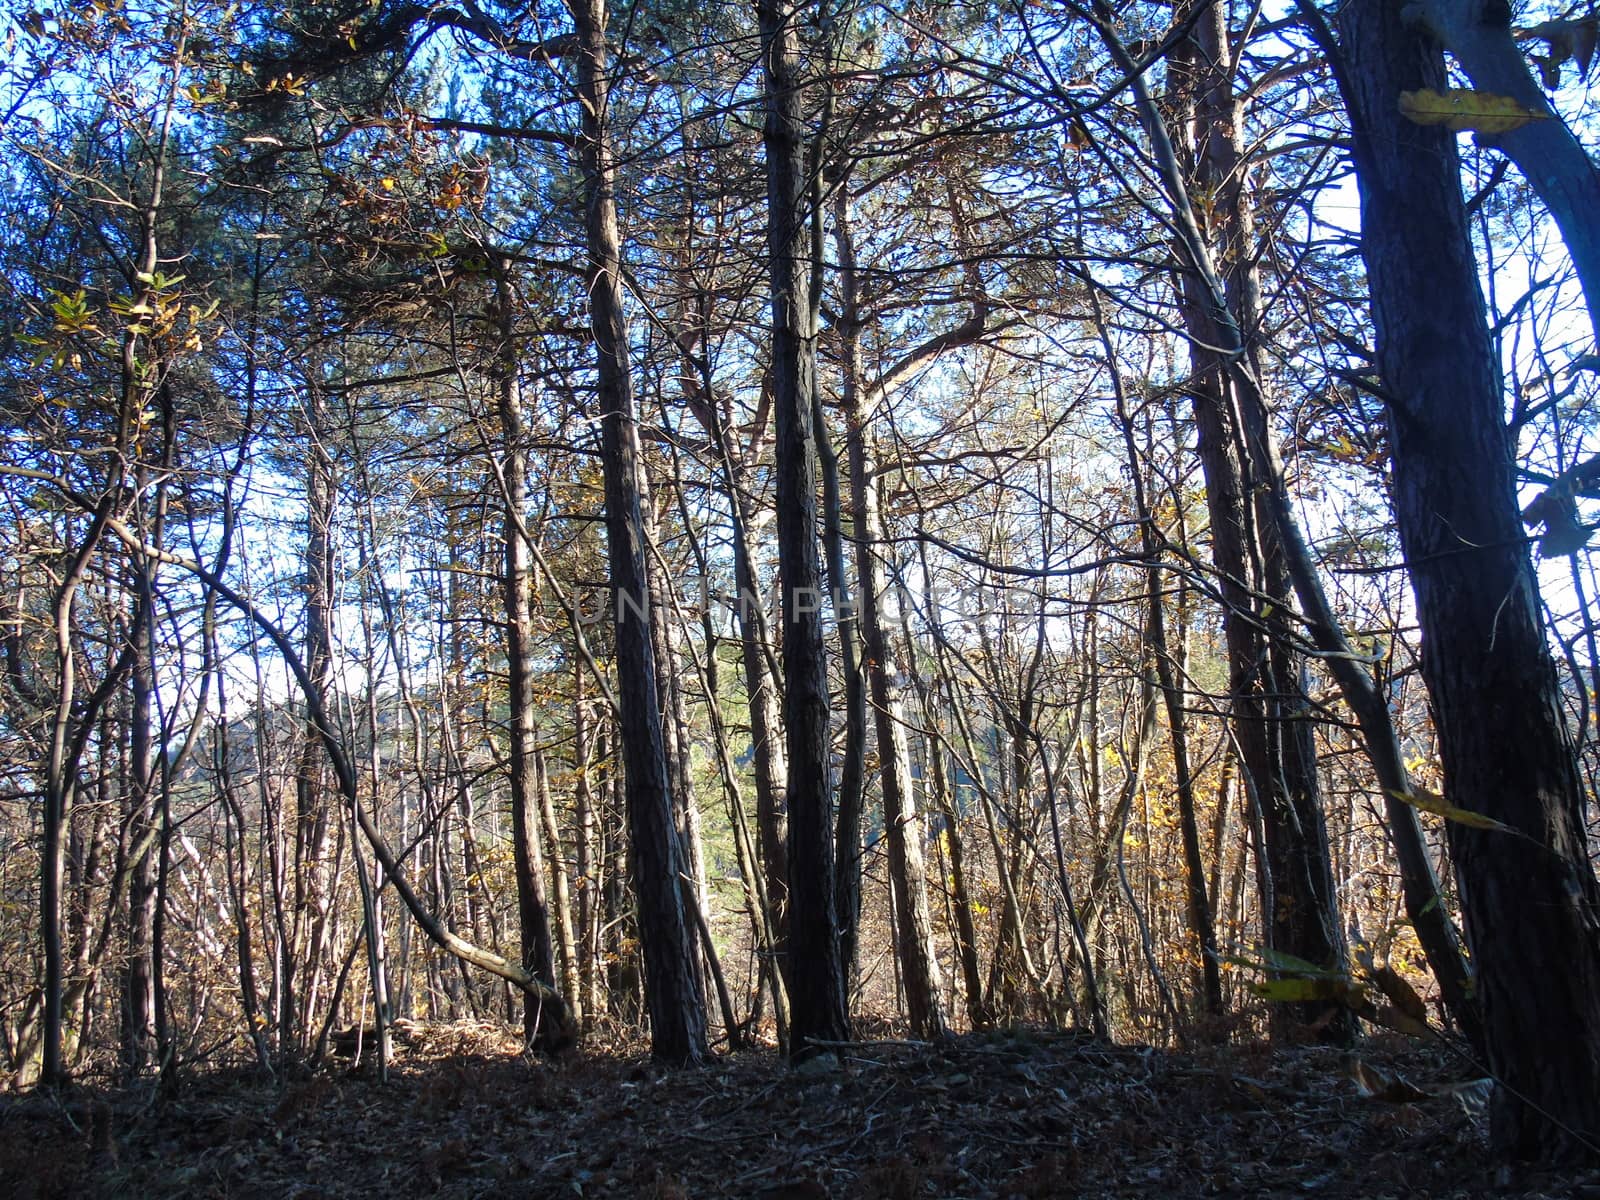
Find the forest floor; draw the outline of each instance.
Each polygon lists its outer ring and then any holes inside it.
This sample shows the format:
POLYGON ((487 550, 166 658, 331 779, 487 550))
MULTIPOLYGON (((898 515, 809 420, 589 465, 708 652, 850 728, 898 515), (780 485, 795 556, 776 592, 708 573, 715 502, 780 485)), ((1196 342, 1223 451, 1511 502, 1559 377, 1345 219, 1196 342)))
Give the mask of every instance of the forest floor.
POLYGON ((1481 1093, 1465 1063, 1438 1052, 1374 1043, 1356 1058, 1326 1049, 1246 1046, 1189 1054, 1101 1044, 1072 1034, 970 1035, 935 1045, 884 1041, 844 1047, 832 1069, 791 1070, 770 1049, 725 1057, 706 1068, 668 1072, 637 1053, 571 1053, 557 1061, 524 1059, 506 1031, 484 1025, 413 1029, 386 1085, 347 1063, 288 1084, 223 1069, 189 1079, 176 1097, 158 1101, 149 1089, 78 1089, 63 1096, 0 1097, 0 1194, 19 1200, 50 1197, 591 1197, 911 1200, 918 1197, 1470 1197, 1600 1197, 1600 1171, 1549 1173, 1493 1166, 1486 1149, 1481 1093))

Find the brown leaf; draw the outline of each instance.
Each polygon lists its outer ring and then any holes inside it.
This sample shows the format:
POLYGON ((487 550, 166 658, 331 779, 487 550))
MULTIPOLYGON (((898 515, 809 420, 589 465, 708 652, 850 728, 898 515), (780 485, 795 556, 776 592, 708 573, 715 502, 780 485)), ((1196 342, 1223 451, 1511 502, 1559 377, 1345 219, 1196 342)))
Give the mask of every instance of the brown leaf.
POLYGON ((1586 80, 1593 60, 1600 28, 1600 16, 1590 16, 1578 19, 1565 19, 1546 21, 1517 33, 1519 40, 1543 40, 1549 48, 1549 56, 1531 56, 1540 66, 1541 79, 1545 87, 1552 90, 1559 86, 1560 65, 1569 60, 1574 62, 1580 80, 1586 80))
POLYGON ((1351 1058, 1348 1065, 1349 1074, 1363 1096, 1387 1103, 1402 1104, 1414 1103, 1430 1098, 1432 1094, 1414 1086, 1397 1073, 1389 1074, 1358 1058, 1351 1058))
POLYGON ((1374 983, 1401 1013, 1425 1024, 1427 1014, 1426 1004, 1409 983, 1390 966, 1386 964, 1371 969, 1370 973, 1374 983))

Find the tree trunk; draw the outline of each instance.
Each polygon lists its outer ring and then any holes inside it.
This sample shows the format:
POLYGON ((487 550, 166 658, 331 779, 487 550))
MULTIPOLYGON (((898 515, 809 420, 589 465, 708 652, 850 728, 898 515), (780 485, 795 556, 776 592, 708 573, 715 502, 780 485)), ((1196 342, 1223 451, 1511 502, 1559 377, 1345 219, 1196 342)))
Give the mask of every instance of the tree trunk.
MULTIPOLYGON (((947 751, 939 730, 934 697, 920 669, 913 649, 908 655, 908 669, 920 702, 931 791, 945 818, 945 839, 948 846, 950 908, 969 1024, 974 1029, 987 1028, 993 1020, 985 1007, 972 900, 965 857, 964 836, 960 828, 961 816, 959 791, 951 784, 947 768, 947 751)), ((908 606, 902 606, 900 616, 902 637, 906 646, 915 647, 910 628, 908 606)))
POLYGON ((1203 1010, 1211 1019, 1223 1016, 1219 955, 1200 841, 1182 690, 1178 683, 1165 630, 1165 617, 1159 570, 1152 568, 1150 575, 1151 597, 1147 633, 1168 720, 1185 869, 1186 916, 1200 955, 1203 1010))
POLYGON ((703 864, 699 809, 691 778, 687 715, 679 675, 681 660, 681 637, 666 563, 660 558, 658 524, 646 477, 641 476, 641 501, 651 593, 651 632, 657 667, 656 677, 664 747, 675 822, 679 881, 691 934, 691 955, 697 986, 704 996, 711 996, 707 941, 699 936, 700 916, 707 914, 709 901, 703 864))
POLYGON ((654 1056, 670 1062, 698 1062, 707 1051, 703 995, 695 983, 694 948, 679 889, 679 859, 670 784, 668 779, 651 634, 651 602, 639 482, 642 471, 623 302, 615 175, 608 130, 607 13, 603 0, 567 0, 578 36, 578 97, 582 112, 580 149, 587 203, 587 259, 585 270, 597 356, 599 408, 603 416, 602 453, 618 679, 619 720, 624 764, 624 786, 654 1056))
MULTIPOLYGON (((940 995, 941 984, 927 894, 923 828, 916 810, 905 727, 898 658, 882 607, 886 584, 877 551, 882 538, 875 464, 868 443, 868 413, 863 399, 855 263, 846 207, 841 203, 836 224, 844 302, 838 328, 841 345, 852 529, 858 587, 855 618, 859 625, 877 740, 879 776, 899 957, 912 1033, 919 1038, 941 1037, 946 1030, 940 995)), ((859 864, 849 865, 858 878, 852 895, 859 906, 859 864)))
MULTIPOLYGON (((1234 387, 1222 354, 1205 281, 1186 271, 1183 290, 1184 320, 1191 338, 1192 385, 1199 453, 1205 476, 1213 555, 1223 600, 1234 735, 1259 802, 1266 851, 1262 867, 1263 932, 1270 948, 1323 967, 1341 969, 1344 955, 1318 782, 1315 747, 1298 655, 1265 614, 1289 608, 1290 584, 1281 562, 1280 536, 1272 512, 1258 499, 1247 442, 1253 422, 1265 423, 1266 415, 1245 412, 1254 399, 1234 387)), ((1212 4, 1198 16, 1191 40, 1175 55, 1173 84, 1191 118, 1193 168, 1198 187, 1215 197, 1208 214, 1233 320, 1248 335, 1258 321, 1252 221, 1242 159, 1245 112, 1232 90, 1226 6, 1212 4)), ((1295 1024, 1317 1027, 1327 1040, 1346 1041, 1355 1029, 1342 1005, 1275 1005, 1275 1033, 1287 1037, 1295 1024)))
POLYGON ((558 954, 560 988, 572 1011, 574 1024, 581 1024, 582 1012, 578 968, 578 950, 567 870, 563 855, 559 828, 543 752, 535 749, 535 775, 539 804, 541 833, 546 850, 555 918, 553 926, 558 954))
MULTIPOLYGON (((539 833, 540 766, 536 759, 537 725, 533 671, 536 648, 532 594, 533 563, 526 520, 528 493, 527 436, 514 339, 512 294, 503 263, 496 273, 496 300, 500 347, 496 384, 502 446, 497 469, 501 477, 503 555, 502 594, 506 619, 509 783, 511 796, 512 842, 523 968, 547 984, 555 984, 554 958, 539 833)), ((551 1030, 543 1028, 544 1005, 540 997, 525 992, 523 999, 523 1033, 529 1047, 546 1044, 551 1030)))
MULTIPOLYGON (((851 595, 845 561, 843 525, 843 502, 837 457, 831 446, 819 390, 813 397, 815 431, 822 474, 827 571, 840 648, 845 700, 845 745, 840 777, 835 825, 835 903, 840 929, 840 955, 848 987, 855 979, 858 954, 862 871, 862 832, 867 724, 866 686, 862 674, 858 608, 851 595)), ((848 370, 855 379, 860 363, 848 370)))
POLYGON ((816 524, 816 451, 814 437, 815 335, 810 316, 803 111, 799 61, 798 10, 781 0, 758 0, 763 49, 766 117, 764 129, 768 191, 768 233, 772 304, 772 380, 775 419, 779 564, 782 581, 784 712, 788 766, 791 1054, 799 1059, 814 1052, 808 1040, 839 1041, 850 1035, 835 902, 833 827, 829 772, 829 703, 816 524))
POLYGON ((578 894, 579 986, 581 1001, 579 1019, 587 1030, 601 1011, 600 997, 601 919, 603 909, 600 884, 600 869, 603 856, 600 840, 590 762, 589 708, 582 689, 582 665, 574 664, 574 726, 575 818, 577 831, 576 868, 578 894))
POLYGON ((1573 1157, 1593 1153, 1600 1127, 1600 890, 1590 864, 1583 818, 1584 797, 1520 524, 1513 444, 1508 434, 1461 195, 1454 134, 1400 118, 1399 92, 1445 84, 1439 45, 1403 23, 1395 5, 1357 0, 1341 16, 1344 55, 1340 83, 1354 125, 1363 236, 1377 338, 1377 358, 1388 397, 1396 512, 1423 638, 1422 672, 1431 696, 1448 801, 1508 825, 1509 833, 1449 822, 1448 831, 1478 983, 1489 1062, 1498 1083, 1492 1109, 1492 1138, 1498 1150, 1522 1157, 1573 1157))
MULTIPOLYGON (((281 1046, 303 1052, 322 978, 324 940, 330 901, 326 858, 329 821, 324 756, 319 733, 309 715, 302 726, 300 757, 296 776, 293 839, 291 936, 286 943, 279 1017, 281 1046)), ((306 609, 303 657, 319 703, 325 703, 333 669, 331 623, 334 601, 332 526, 335 499, 334 466, 326 448, 330 432, 325 398, 315 380, 307 380, 308 456, 306 486, 307 540, 303 560, 306 582, 306 609)))
POLYGON ((135 558, 133 565, 136 593, 128 628, 129 649, 133 656, 122 780, 124 795, 127 848, 129 854, 128 929, 122 996, 122 1067, 129 1077, 140 1076, 150 1068, 155 1046, 155 986, 151 954, 156 896, 156 869, 151 832, 154 827, 151 757, 152 696, 154 689, 153 665, 144 650, 146 622, 150 620, 153 601, 147 563, 135 558))

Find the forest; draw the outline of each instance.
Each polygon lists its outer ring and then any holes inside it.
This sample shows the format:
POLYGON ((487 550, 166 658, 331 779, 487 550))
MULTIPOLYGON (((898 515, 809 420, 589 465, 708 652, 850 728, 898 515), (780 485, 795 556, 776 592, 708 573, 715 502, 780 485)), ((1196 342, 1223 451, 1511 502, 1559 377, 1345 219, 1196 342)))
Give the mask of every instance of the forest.
POLYGON ((534 0, 19 0, 0 19, 0 307, 0 1175, 25 1195, 352 1195, 381 1178, 450 1195, 1469 1195, 1592 1168, 1600 1157, 1600 610, 1592 538, 1600 523, 1600 150, 1589 92, 1600 14, 1543 0, 534 0), (381 1176, 347 1142, 391 1143, 381 1176))

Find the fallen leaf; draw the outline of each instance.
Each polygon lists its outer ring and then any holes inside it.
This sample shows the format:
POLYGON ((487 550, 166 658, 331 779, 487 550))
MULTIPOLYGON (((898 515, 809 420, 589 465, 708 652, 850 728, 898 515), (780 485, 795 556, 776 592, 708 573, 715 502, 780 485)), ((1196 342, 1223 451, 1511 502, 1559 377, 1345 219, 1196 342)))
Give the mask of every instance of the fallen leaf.
POLYGON ((1397 1073, 1389 1074, 1358 1058, 1351 1058, 1348 1067, 1350 1076, 1363 1096, 1384 1102, 1399 1104, 1414 1103, 1431 1098, 1432 1094, 1414 1086, 1397 1073))

